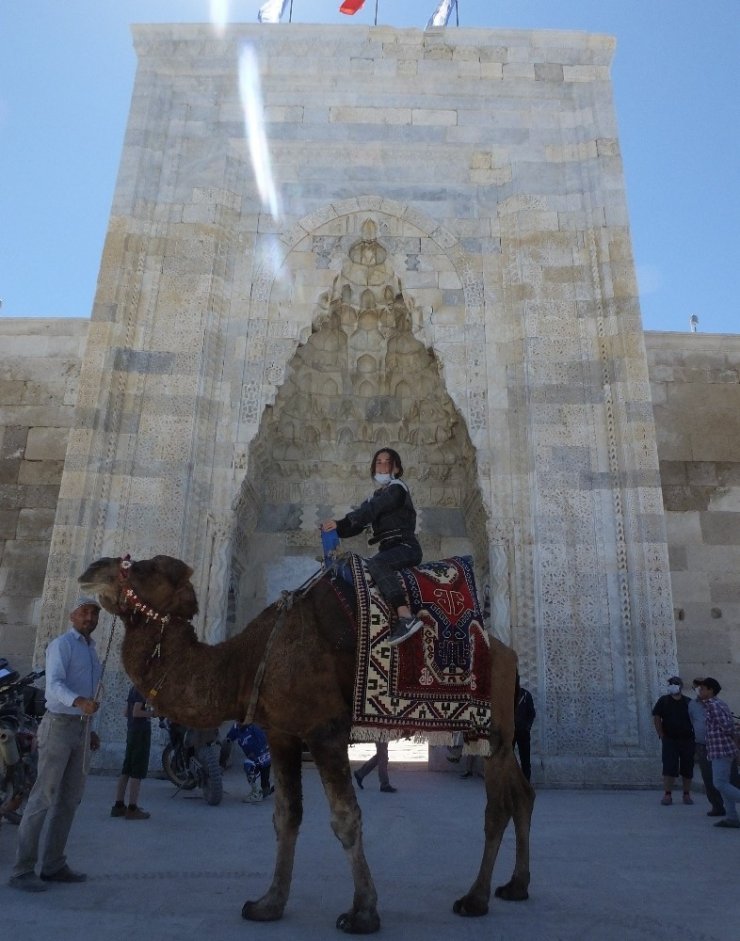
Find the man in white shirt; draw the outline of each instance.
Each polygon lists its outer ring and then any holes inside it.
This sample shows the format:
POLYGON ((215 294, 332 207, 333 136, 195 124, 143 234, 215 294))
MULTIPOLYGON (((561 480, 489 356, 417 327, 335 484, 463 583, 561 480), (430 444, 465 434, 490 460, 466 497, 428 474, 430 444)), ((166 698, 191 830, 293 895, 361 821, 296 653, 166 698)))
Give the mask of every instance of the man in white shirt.
POLYGON ((46 713, 40 723, 38 733, 38 774, 19 827, 16 861, 9 883, 11 887, 31 892, 44 891, 48 882, 75 883, 85 881, 86 875, 72 870, 66 862, 65 847, 74 816, 82 796, 86 779, 85 758, 88 735, 90 750, 99 748, 98 734, 89 730, 89 719, 100 707, 95 698, 102 672, 92 635, 98 623, 100 607, 94 598, 79 597, 69 615, 71 626, 68 631, 51 642, 46 650, 46 713), (34 871, 40 855, 40 876, 34 871), (39 848, 46 823, 41 855, 39 848))

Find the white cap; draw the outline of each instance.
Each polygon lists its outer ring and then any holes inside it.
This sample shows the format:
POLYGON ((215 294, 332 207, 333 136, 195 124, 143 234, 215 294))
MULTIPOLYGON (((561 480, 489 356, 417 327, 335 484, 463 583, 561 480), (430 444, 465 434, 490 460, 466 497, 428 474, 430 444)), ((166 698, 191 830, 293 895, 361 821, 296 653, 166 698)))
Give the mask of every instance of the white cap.
POLYGON ((95 597, 89 596, 79 596, 75 601, 71 609, 70 613, 74 612, 82 606, 91 605, 99 609, 101 608, 101 606, 95 597))

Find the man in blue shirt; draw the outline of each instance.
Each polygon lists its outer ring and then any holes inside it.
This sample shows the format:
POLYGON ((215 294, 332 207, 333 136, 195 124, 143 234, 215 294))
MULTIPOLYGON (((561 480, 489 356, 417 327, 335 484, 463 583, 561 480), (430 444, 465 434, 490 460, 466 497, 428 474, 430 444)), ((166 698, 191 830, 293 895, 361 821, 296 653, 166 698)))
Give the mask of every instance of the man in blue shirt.
POLYGON ((88 740, 91 751, 100 747, 97 733, 89 731, 89 718, 100 708, 96 696, 102 672, 92 635, 98 623, 100 607, 94 598, 79 597, 69 615, 71 628, 48 645, 46 653, 46 713, 40 723, 38 733, 38 774, 19 827, 16 861, 9 883, 11 887, 32 892, 45 891, 48 882, 75 883, 85 881, 86 875, 72 870, 68 865, 64 851, 74 815, 82 797, 86 777, 85 756, 88 740), (40 854, 41 858, 40 877, 34 872, 40 854), (45 837, 41 854, 39 848, 45 823, 45 837))

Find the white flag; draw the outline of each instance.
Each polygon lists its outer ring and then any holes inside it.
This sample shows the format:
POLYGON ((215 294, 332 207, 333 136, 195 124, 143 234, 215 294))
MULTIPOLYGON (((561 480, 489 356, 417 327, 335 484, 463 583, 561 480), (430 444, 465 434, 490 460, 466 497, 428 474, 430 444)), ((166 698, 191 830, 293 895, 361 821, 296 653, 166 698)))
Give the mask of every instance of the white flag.
POLYGON ((259 10, 257 20, 262 23, 279 23, 290 0, 268 0, 259 10))
POLYGON ((442 27, 446 26, 450 17, 453 7, 457 5, 457 0, 440 0, 435 11, 429 21, 426 28, 429 29, 435 27, 442 27))

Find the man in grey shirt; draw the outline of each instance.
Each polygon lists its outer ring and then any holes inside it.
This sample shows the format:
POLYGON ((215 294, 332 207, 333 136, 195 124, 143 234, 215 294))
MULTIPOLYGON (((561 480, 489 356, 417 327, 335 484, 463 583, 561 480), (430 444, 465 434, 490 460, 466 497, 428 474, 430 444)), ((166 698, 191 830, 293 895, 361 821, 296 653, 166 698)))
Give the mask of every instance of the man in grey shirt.
POLYGON ((92 635, 98 623, 100 607, 94 598, 82 597, 77 599, 69 616, 71 628, 48 645, 46 653, 46 713, 40 723, 38 734, 38 774, 20 824, 15 865, 9 883, 11 887, 32 892, 45 891, 48 882, 73 883, 85 881, 85 874, 73 871, 66 862, 65 847, 74 816, 81 799, 86 778, 85 757, 88 734, 91 751, 100 747, 97 733, 89 731, 89 719, 100 707, 95 698, 102 672, 92 635), (35 872, 42 832, 46 828, 41 858, 40 877, 35 872))

